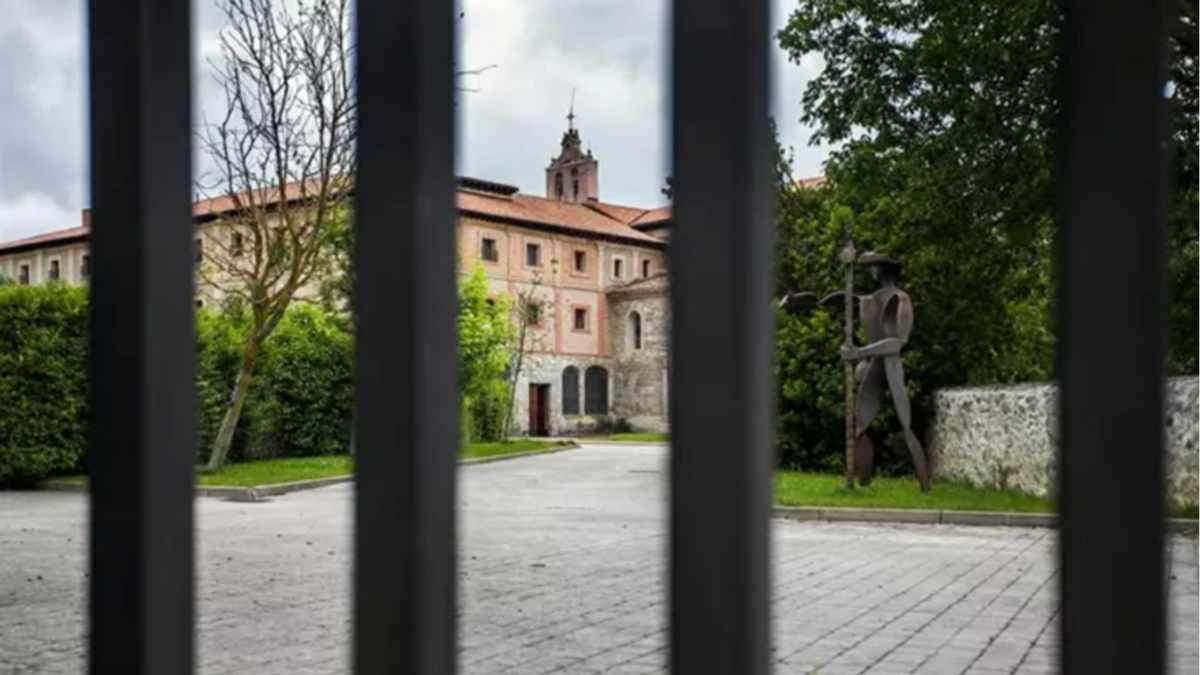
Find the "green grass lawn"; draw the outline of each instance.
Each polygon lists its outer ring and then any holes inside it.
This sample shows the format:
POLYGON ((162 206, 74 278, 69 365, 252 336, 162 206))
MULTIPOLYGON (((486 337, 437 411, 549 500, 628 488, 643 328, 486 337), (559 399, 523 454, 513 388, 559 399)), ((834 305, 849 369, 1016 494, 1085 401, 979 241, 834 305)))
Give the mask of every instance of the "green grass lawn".
POLYGON ((661 433, 624 433, 592 438, 587 440, 600 441, 639 442, 647 442, 660 443, 669 441, 669 435, 661 433))
MULTIPOLYGON (((349 456, 323 456, 316 457, 287 458, 227 464, 216 472, 202 472, 197 469, 197 483, 202 486, 250 487, 347 475, 354 472, 349 456)), ((460 457, 464 459, 472 459, 520 453, 551 450, 568 444, 561 441, 518 440, 509 442, 472 444, 462 450, 460 457)), ((86 483, 86 476, 67 476, 51 479, 55 482, 86 483)))
POLYGON ((777 473, 775 481, 777 503, 784 506, 809 506, 1013 512, 1054 512, 1054 506, 1050 499, 1028 495, 1017 491, 976 488, 957 483, 935 482, 929 494, 922 494, 915 478, 876 478, 869 487, 856 489, 852 494, 844 490, 844 478, 839 475, 813 474, 785 471, 777 473))
MULTIPOLYGON (((806 473, 783 471, 776 474, 775 483, 776 503, 783 506, 842 507, 1036 513, 1054 513, 1056 509, 1052 500, 1015 491, 978 488, 960 483, 934 481, 930 494, 921 494, 915 478, 876 478, 871 486, 849 493, 844 490, 844 478, 839 475, 806 473)), ((1169 508, 1169 518, 1198 519, 1197 507, 1169 508)))
POLYGON ((544 451, 571 445, 566 441, 513 440, 504 442, 471 444, 464 449, 460 456, 464 459, 478 459, 518 453, 544 451))

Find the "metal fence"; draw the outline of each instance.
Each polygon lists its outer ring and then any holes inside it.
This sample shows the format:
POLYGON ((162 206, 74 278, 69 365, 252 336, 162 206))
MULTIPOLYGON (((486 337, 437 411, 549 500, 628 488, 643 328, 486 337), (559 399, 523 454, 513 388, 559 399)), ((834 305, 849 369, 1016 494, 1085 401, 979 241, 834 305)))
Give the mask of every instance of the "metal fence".
MULTIPOLYGON (((1062 669, 1067 674, 1162 674, 1165 649, 1161 392, 1164 346, 1165 2, 1066 0, 1060 169, 1059 327, 1062 394, 1062 669)), ((190 0, 91 0, 89 7, 92 202, 93 206, 90 643, 89 662, 92 675, 167 675, 193 672, 194 662, 193 399, 190 0)), ((358 0, 360 157, 357 199, 358 425, 353 622, 355 673, 441 675, 456 671, 455 470, 457 411, 454 341, 453 0, 358 0)), ((675 1, 672 17, 675 222, 672 246, 674 352, 670 583, 670 665, 681 675, 763 675, 770 670, 768 518, 771 452, 769 139, 767 133, 769 21, 767 0, 675 1)))

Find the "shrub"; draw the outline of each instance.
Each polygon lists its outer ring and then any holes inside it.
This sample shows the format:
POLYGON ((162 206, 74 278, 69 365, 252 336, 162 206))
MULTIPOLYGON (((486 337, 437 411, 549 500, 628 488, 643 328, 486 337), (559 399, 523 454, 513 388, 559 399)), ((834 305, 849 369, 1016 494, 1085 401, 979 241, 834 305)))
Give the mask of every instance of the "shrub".
POLYGON ((0 288, 0 485, 30 485, 54 474, 80 470, 85 449, 88 418, 87 307, 85 291, 56 285, 37 287, 7 285, 0 288))
MULTIPOLYGON (((29 485, 56 474, 81 472, 87 442, 88 366, 87 289, 54 285, 37 287, 7 285, 0 288, 0 486, 29 485)), ((347 318, 305 304, 290 308, 262 351, 229 456, 233 461, 273 457, 342 454, 349 453, 353 407, 353 338, 347 318)), ((499 440, 507 407, 507 387, 503 375, 510 332, 507 303, 488 303, 486 281, 479 270, 467 282, 460 297, 459 333, 463 392, 463 436, 469 442, 499 440)), ((249 314, 235 302, 199 311, 196 316, 197 462, 204 459, 224 416, 250 326, 249 314)))
POLYGON ((353 340, 330 315, 310 306, 297 306, 290 309, 268 342, 257 380, 262 421, 253 441, 273 444, 289 456, 344 454, 349 450, 351 421, 353 408, 353 340))
MULTIPOLYGON (((341 320, 314 307, 301 305, 290 308, 276 330, 264 346, 229 456, 234 461, 275 457, 339 454, 348 453, 352 406, 353 372, 353 344, 341 320)), ((226 409, 251 319, 242 308, 233 303, 214 312, 200 311, 197 320, 198 459, 206 456, 226 409)))

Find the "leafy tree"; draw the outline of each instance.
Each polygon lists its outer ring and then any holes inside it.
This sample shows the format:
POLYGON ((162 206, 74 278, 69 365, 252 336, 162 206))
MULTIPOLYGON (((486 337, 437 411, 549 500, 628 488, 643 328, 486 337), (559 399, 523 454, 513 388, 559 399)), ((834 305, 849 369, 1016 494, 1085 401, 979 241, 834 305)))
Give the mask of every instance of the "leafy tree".
MULTIPOLYGON (((840 286, 835 255, 845 230, 852 233, 859 250, 886 250, 905 264, 901 284, 912 295, 917 314, 916 329, 904 356, 919 429, 928 421, 932 391, 944 387, 1049 378, 1053 352, 1050 322, 1051 166, 1054 123, 1055 5, 1044 0, 1021 0, 1007 4, 965 4, 943 0, 800 0, 778 41, 794 61, 819 53, 827 67, 804 91, 802 120, 816 129, 814 141, 834 144, 826 190, 801 192, 796 214, 779 222, 780 286, 829 293, 840 286)), ((823 445, 840 449, 840 427, 826 421, 842 391, 834 376, 796 383, 805 370, 785 361, 782 370, 781 448, 806 466, 820 466, 823 445)), ((805 340, 836 342, 823 324, 827 317, 781 318, 781 335, 794 323, 805 340)), ((883 471, 907 468, 903 445, 884 437, 883 471)), ((893 419, 882 418, 877 428, 893 431, 893 419)), ((836 359, 821 367, 838 373, 836 359)))
MULTIPOLYGON (((879 243, 906 262, 906 281, 918 305, 917 358, 931 385, 989 383, 1049 376, 1051 267, 1054 125, 1060 105, 1055 97, 1057 4, 1049 0, 1022 0, 1006 3, 962 3, 943 0, 801 0, 777 39, 794 61, 819 53, 826 67, 804 92, 802 120, 817 129, 813 140, 839 144, 828 169, 839 200, 890 232, 879 243)), ((1196 372, 1196 0, 1177 0, 1180 21, 1171 58, 1172 106, 1177 157, 1172 202, 1172 365, 1176 371, 1196 372)))
POLYGON ((507 298, 490 298, 485 274, 481 266, 476 266, 469 275, 462 279, 459 286, 458 336, 459 345, 460 381, 466 436, 465 440, 496 440, 502 437, 506 428, 503 420, 507 415, 507 391, 505 373, 509 365, 509 351, 514 341, 514 330, 510 318, 510 304, 507 298))

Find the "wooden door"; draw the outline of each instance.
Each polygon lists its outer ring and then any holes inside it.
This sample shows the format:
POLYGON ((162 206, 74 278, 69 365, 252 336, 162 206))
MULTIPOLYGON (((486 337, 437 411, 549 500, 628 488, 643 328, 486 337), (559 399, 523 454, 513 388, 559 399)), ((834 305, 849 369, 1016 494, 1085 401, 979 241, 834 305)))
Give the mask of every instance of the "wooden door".
POLYGON ((550 432, 549 427, 549 385, 543 384, 529 384, 529 436, 548 436, 550 432))

